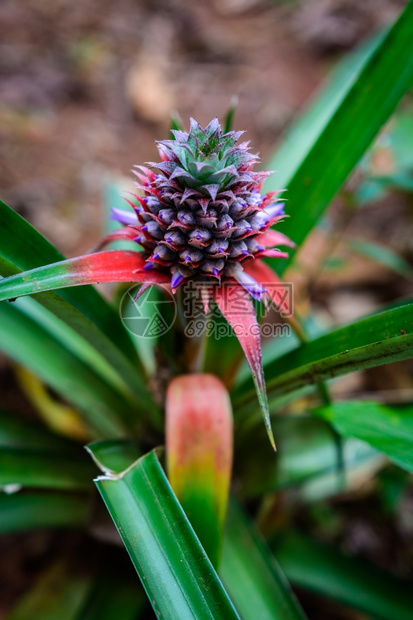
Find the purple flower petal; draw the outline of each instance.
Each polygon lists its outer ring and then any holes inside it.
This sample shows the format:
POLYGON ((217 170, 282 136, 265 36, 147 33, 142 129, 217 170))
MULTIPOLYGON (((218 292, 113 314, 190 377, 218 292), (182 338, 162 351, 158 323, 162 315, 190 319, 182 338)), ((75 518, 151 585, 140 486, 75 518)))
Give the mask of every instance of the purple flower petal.
POLYGON ((238 282, 253 298, 257 300, 261 300, 262 298, 268 291, 258 283, 255 279, 250 276, 241 268, 234 272, 233 276, 238 282))
POLYGON ((265 207, 264 211, 269 214, 270 218, 272 219, 281 215, 283 216, 285 203, 281 202, 282 203, 276 203, 272 205, 265 207))
POLYGON ((124 225, 135 225, 139 223, 136 213, 113 207, 111 208, 112 214, 110 219, 117 221, 124 225))
POLYGON ((183 275, 178 271, 176 271, 172 276, 171 281, 171 285, 172 289, 176 289, 184 280, 185 279, 183 275))

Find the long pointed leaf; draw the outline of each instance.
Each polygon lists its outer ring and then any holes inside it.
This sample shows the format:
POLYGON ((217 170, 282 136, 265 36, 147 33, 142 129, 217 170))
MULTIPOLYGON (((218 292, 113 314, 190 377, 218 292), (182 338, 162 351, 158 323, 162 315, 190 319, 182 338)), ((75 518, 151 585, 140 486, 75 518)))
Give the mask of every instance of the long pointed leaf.
MULTIPOLYGON (((294 488, 299 496, 321 496, 316 491, 321 488, 327 496, 343 489, 343 477, 338 474, 338 458, 336 441, 328 424, 312 416, 276 416, 273 421, 274 431, 277 437, 278 449, 276 459, 269 446, 265 444, 265 434, 260 424, 248 432, 237 447, 236 454, 235 470, 242 481, 243 496, 249 498, 259 498, 262 494, 288 488, 294 488)), ((361 472, 369 473, 382 464, 384 460, 375 449, 361 441, 349 438, 343 441, 343 458, 346 475, 345 480, 347 487, 351 485, 353 479, 358 480, 361 472)))
POLYGON ((275 442, 271 424, 263 369, 259 328, 254 307, 249 293, 245 290, 237 286, 229 286, 224 289, 220 286, 215 292, 214 297, 218 307, 225 318, 234 330, 247 359, 248 363, 250 367, 265 425, 270 442, 275 451, 275 442), (236 306, 232 307, 231 299, 235 300, 236 306))
MULTIPOLYGON (((139 406, 148 412, 157 409, 147 389, 135 350, 115 311, 97 291, 91 287, 82 287, 81 289, 63 290, 57 293, 51 292, 36 294, 33 299, 57 316, 68 327, 84 338, 111 366, 118 376, 118 381, 123 382, 134 395, 139 406)), ((0 201, 0 216, 2 223, 2 234, 0 238, 0 276, 13 276, 20 271, 35 268, 64 258, 57 250, 21 217, 0 201)))
MULTIPOLYGON (((299 123, 297 129, 293 129, 285 147, 269 162, 269 168, 280 170, 280 174, 273 177, 267 183, 266 189, 287 188, 287 211, 292 216, 282 225, 282 231, 300 245, 317 222, 330 202, 390 115, 401 98, 413 84, 413 57, 411 43, 411 35, 413 28, 413 3, 409 2, 396 23, 382 36, 362 59, 356 61, 355 68, 339 76, 339 84, 335 83, 322 100, 321 105, 317 103, 299 123)), ((274 261, 274 266, 281 275, 293 259, 294 252, 287 261, 274 261)))
POLYGON ((77 528, 84 527, 90 517, 92 506, 91 498, 87 495, 64 492, 59 493, 41 492, 18 492, 11 495, 0 493, 0 534, 23 531, 29 531, 35 529, 60 528, 66 527, 71 528, 77 528))
POLYGON ((148 453, 120 475, 98 477, 96 484, 117 527, 156 613, 166 619, 210 618, 216 620, 223 619, 227 620, 238 617, 210 562, 201 546, 176 498, 154 453, 148 453))
POLYGON ((56 619, 63 620, 76 620, 90 588, 91 575, 81 571, 76 563, 62 559, 56 562, 45 571, 38 575, 35 582, 28 591, 21 596, 16 606, 6 620, 52 620, 56 619))
POLYGON ((413 596, 411 582, 403 580, 383 571, 363 560, 343 555, 335 549, 322 546, 296 533, 292 533, 283 537, 282 542, 274 547, 276 555, 287 576, 293 583, 342 602, 380 620, 412 620, 413 596))
MULTIPOLYGON (((290 398, 301 390, 305 390, 321 381, 339 376, 343 374, 413 357, 413 302, 400 307, 388 310, 360 320, 320 337, 273 361, 265 367, 267 382, 267 391, 270 402, 273 406, 284 397, 290 398)), ((234 395, 235 404, 234 409, 235 414, 242 413, 250 417, 255 408, 253 403, 254 397, 252 379, 239 386, 234 395)))
POLYGON ((13 304, 0 304, 0 335, 1 349, 14 360, 29 368, 47 384, 79 408, 88 422, 99 434, 120 436, 126 434, 128 430, 127 421, 131 420, 134 413, 130 403, 87 366, 65 349, 46 332, 18 310, 13 304))
MULTIPOLYGON (((1 259, 5 259, 7 264, 22 271, 29 270, 59 261, 64 260, 64 256, 47 240, 25 220, 0 200, 0 218, 2 224, 0 242, 0 269, 2 265, 1 259)), ((106 301, 93 287, 84 287, 80 289, 76 289, 59 292, 59 296, 77 309, 132 358, 134 354, 134 350, 127 333, 125 331, 117 314, 106 301)), ((1 275, 10 275, 10 273, 4 273, 0 270, 1 275)))
POLYGON ((92 480, 97 471, 82 453, 75 455, 53 454, 33 449, 0 446, 0 487, 15 486, 42 488, 78 490, 92 489, 92 480))
POLYGON ((397 407, 385 406, 374 402, 355 401, 336 403, 330 406, 318 408, 314 413, 331 423, 343 436, 356 437, 365 441, 386 454, 399 466, 413 473, 413 405, 397 407))
POLYGON ((94 283, 113 282, 141 282, 139 275, 142 270, 143 264, 142 258, 138 252, 114 251, 101 252, 78 257, 43 266, 11 276, 0 281, 0 301, 16 298, 25 295, 35 294, 41 292, 94 283))
POLYGON ((230 504, 220 572, 223 582, 229 593, 240 615, 243 620, 304 620, 306 617, 290 588, 286 579, 273 556, 263 540, 255 530, 241 510, 233 500, 230 504))

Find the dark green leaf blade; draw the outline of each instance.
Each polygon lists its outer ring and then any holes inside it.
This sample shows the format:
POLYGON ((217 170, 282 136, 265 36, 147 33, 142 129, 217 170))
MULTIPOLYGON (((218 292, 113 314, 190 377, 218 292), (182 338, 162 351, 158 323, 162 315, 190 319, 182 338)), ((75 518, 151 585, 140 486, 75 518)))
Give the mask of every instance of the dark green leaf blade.
MULTIPOLYGON (((26 221, 19 215, 0 200, 0 217, 2 224, 2 232, 0 240, 0 256, 19 271, 29 270, 62 260, 66 258, 46 239, 26 221)), ((127 333, 124 329, 117 313, 92 286, 60 291, 58 295, 76 308, 105 334, 109 335, 114 343, 130 355, 132 359, 135 353, 127 333)), ((11 273, 1 273, 6 276, 11 273)))
POLYGON ((365 441, 389 456, 392 461, 413 474, 413 406, 390 407, 375 402, 357 401, 339 402, 330 406, 317 408, 313 413, 331 423, 341 435, 352 437, 356 437, 365 441))
MULTIPOLYGON (((287 211, 291 216, 282 227, 282 231, 289 236, 300 246, 392 112, 401 98, 413 84, 413 57, 411 43, 411 33, 413 29, 413 3, 409 2, 396 22, 375 44, 372 50, 357 65, 352 75, 344 80, 330 94, 330 98, 324 97, 322 106, 316 105, 316 115, 311 109, 307 118, 300 122, 298 131, 293 131, 288 145, 267 164, 270 169, 280 170, 281 174, 272 178, 267 185, 267 189, 287 188, 287 211), (302 133, 304 146, 299 146, 302 133), (306 138, 306 132, 310 132, 310 138, 306 138)), ((294 254, 292 251, 288 261, 272 261, 280 275, 292 261, 294 254)))
POLYGON ((91 514, 92 505, 91 497, 83 493, 76 494, 67 492, 34 492, 19 492, 9 495, 0 492, 0 534, 24 531, 29 531, 35 529, 60 528, 81 528, 85 526, 91 514))
POLYGON ((362 473, 371 474, 385 461, 377 451, 363 442, 353 438, 345 439, 342 446, 345 471, 345 481, 338 471, 338 460, 337 445, 331 427, 321 419, 309 416, 276 416, 273 420, 274 433, 277 439, 277 454, 275 459, 270 446, 266 443, 265 431, 261 424, 250 430, 237 445, 235 469, 242 482, 243 497, 257 499, 263 494, 289 488, 295 488, 295 494, 308 500, 314 496, 318 499, 342 491, 344 484, 346 489, 351 488, 352 480, 359 481, 362 473))
POLYGON ((10 486, 59 489, 73 490, 92 489, 92 479, 96 474, 96 470, 84 456, 79 448, 80 454, 75 455, 55 454, 28 448, 5 447, 0 445, 0 488, 10 486))
POLYGON ((243 620, 304 620, 306 617, 290 588, 282 572, 264 541, 254 529, 240 509, 234 501, 230 503, 220 571, 223 582, 243 620))
MULTIPOLYGON (((266 365, 264 370, 267 381, 267 390, 270 406, 274 406, 283 399, 289 399, 296 394, 315 386, 319 382, 347 373, 413 357, 413 304, 410 299, 410 303, 375 314, 333 331, 303 345, 266 365)), ((234 413, 250 417, 256 410, 252 380, 250 379, 239 386, 234 394, 234 413)))
POLYGON ((135 574, 124 574, 119 565, 118 558, 114 558, 106 553, 100 559, 100 569, 81 611, 72 620, 136 620, 141 617, 141 612, 148 606, 144 590, 137 584, 135 574))
POLYGON ((75 620, 82 606, 90 588, 91 575, 81 571, 76 563, 63 559, 56 561, 37 577, 34 583, 27 592, 23 593, 13 611, 7 616, 7 620, 64 620, 75 620))
POLYGON ((116 357, 109 353, 109 362, 106 349, 102 355, 98 346, 102 343, 103 338, 99 337, 100 342, 97 347, 95 343, 83 337, 78 330, 67 324, 62 316, 58 317, 31 297, 15 300, 14 306, 44 330, 64 348, 80 361, 93 369, 95 373, 100 375, 105 381, 123 394, 125 398, 135 405, 142 407, 147 387, 140 389, 144 384, 135 368, 130 364, 126 366, 124 357, 119 355, 119 351, 112 351, 117 353, 116 357), (124 382, 124 374, 129 372, 128 381, 124 382))
POLYGON ((106 378, 119 388, 143 410, 156 412, 157 408, 149 394, 146 384, 136 359, 128 357, 101 330, 76 308, 53 292, 44 292, 23 300, 25 304, 22 309, 27 307, 27 312, 51 334, 63 343, 68 342, 72 345, 84 339, 84 344, 78 346, 78 350, 89 351, 89 359, 93 358, 93 364, 96 369, 106 367, 106 378))
POLYGON ((101 476, 96 480, 96 484, 119 531, 156 613, 167 619, 208 618, 218 620, 238 617, 221 583, 174 495, 156 456, 153 451, 136 462, 122 474, 114 476, 101 476))
POLYGON ((36 374, 48 385, 78 407, 91 427, 101 435, 118 436, 126 435, 128 429, 127 421, 135 414, 129 401, 108 384, 84 363, 79 360, 64 348, 45 331, 17 309, 17 304, 0 304, 0 335, 1 349, 10 357, 36 374))
POLYGON ((102 440, 91 443, 86 449, 96 464, 104 473, 113 474, 119 474, 130 466, 135 461, 142 456, 137 446, 136 442, 127 439, 123 440, 117 440, 109 439, 107 440, 102 440))
POLYGON ((36 449, 50 453, 59 454, 78 454, 79 446, 76 442, 55 434, 49 431, 43 427, 25 419, 17 417, 15 413, 0 411, 0 446, 14 447, 36 449))
MULTIPOLYGON (((87 286, 80 289, 73 288, 54 292, 39 293, 33 296, 36 301, 62 320, 65 324, 82 337, 107 361, 118 376, 118 381, 125 384, 125 389, 132 393, 138 406, 146 412, 156 413, 157 409, 144 381, 142 369, 131 341, 119 318, 118 314, 93 287, 87 286)), ((2 223, 2 234, 0 238, 0 275, 5 276, 15 275, 24 270, 29 270, 64 259, 63 255, 27 222, 0 200, 0 216, 2 223)))
POLYGON ((339 551, 325 547, 296 533, 286 535, 274 548, 278 561, 288 577, 293 583, 344 603, 380 620, 411 620, 413 605, 413 597, 411 583, 395 577, 360 559, 343 555, 339 551))

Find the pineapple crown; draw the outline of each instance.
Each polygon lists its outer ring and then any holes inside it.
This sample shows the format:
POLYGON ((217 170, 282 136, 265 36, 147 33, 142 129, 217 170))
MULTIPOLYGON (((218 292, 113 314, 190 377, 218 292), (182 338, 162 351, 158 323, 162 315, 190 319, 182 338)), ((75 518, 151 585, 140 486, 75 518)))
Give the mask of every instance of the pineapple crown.
POLYGON ((248 141, 238 146, 237 141, 244 132, 230 132, 223 134, 218 119, 213 119, 204 130, 195 120, 191 118, 189 133, 178 130, 173 130, 174 140, 159 141, 158 145, 161 152, 167 161, 157 165, 159 169, 169 174, 169 180, 176 179, 185 188, 196 189, 202 193, 215 198, 216 194, 241 182, 252 182, 256 179, 247 172, 259 159, 248 152, 248 141))

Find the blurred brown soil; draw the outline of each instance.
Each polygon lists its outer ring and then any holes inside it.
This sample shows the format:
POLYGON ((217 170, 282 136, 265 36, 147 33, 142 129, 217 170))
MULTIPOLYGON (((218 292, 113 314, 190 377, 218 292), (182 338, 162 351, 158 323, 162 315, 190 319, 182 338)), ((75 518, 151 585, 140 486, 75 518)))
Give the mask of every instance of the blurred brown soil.
POLYGON ((0 194, 3 199, 18 210, 69 255, 88 248, 100 236, 102 185, 115 174, 129 175, 132 165, 156 158, 154 141, 167 135, 171 109, 178 110, 186 124, 190 114, 204 125, 214 116, 223 117, 233 95, 240 98, 235 127, 245 128, 254 148, 265 158, 272 150, 279 135, 320 82, 339 52, 352 46, 391 17, 401 3, 380 1, 361 9, 353 2, 276 2, 260 0, 230 0, 188 3, 183 0, 121 0, 115 3, 104 0, 86 0, 79 4, 65 0, 3 0, 0 6, 0 194), (349 31, 344 41, 334 42, 336 29, 349 31))

